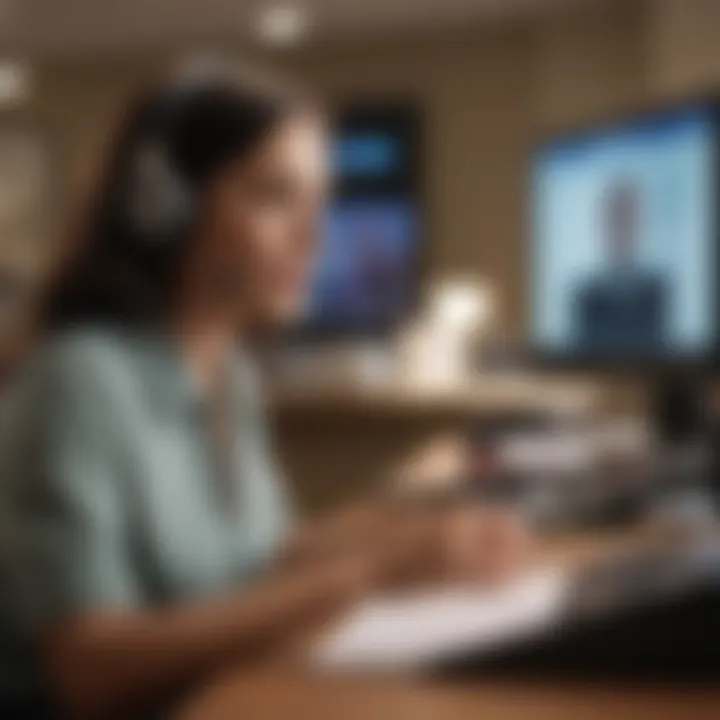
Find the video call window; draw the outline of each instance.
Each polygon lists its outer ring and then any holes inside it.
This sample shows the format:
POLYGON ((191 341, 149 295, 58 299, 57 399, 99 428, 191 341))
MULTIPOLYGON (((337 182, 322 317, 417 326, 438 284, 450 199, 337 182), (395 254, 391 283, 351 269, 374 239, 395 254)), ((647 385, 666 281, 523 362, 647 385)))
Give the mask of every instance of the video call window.
POLYGON ((715 195, 714 118, 711 108, 697 107, 669 113, 633 124, 548 143, 535 153, 533 170, 532 329, 534 344, 542 353, 610 359, 655 359, 670 356, 702 356, 716 346, 715 288, 716 270, 714 213, 715 195))

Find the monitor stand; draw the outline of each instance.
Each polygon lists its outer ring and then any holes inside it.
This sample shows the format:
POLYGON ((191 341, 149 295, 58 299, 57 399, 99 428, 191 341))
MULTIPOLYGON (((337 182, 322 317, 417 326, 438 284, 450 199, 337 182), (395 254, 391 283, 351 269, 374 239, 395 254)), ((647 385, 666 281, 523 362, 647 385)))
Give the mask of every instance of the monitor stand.
POLYGON ((710 430, 709 415, 707 405, 707 393, 708 379, 702 373, 689 371, 666 371, 653 380, 649 409, 652 428, 661 444, 670 448, 682 448, 707 438, 710 430))
POLYGON ((661 455, 667 458, 666 468, 673 465, 682 457, 691 457, 690 467, 679 471, 682 477, 677 477, 672 484, 676 489, 693 487, 704 493, 708 493, 713 506, 720 511, 720 420, 714 417, 711 400, 711 377, 706 372, 687 370, 664 374, 656 378, 652 387, 649 411, 651 426, 659 443, 661 455))

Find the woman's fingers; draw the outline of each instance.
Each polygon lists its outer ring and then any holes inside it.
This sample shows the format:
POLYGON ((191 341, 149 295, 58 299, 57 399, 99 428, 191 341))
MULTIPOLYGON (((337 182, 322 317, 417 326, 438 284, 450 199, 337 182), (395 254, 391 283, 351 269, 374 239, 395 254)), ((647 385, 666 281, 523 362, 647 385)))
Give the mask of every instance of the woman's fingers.
POLYGON ((451 512, 445 522, 445 550, 447 565, 447 574, 450 579, 460 581, 501 581, 510 577, 528 564, 530 559, 532 544, 528 530, 520 517, 514 513, 496 510, 469 509, 451 512))

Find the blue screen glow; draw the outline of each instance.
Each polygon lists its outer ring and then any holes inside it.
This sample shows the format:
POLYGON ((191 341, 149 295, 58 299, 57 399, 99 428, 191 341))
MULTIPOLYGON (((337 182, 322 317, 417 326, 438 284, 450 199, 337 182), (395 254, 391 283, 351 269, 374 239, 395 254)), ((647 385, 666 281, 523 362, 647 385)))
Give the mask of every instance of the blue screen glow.
POLYGON ((697 356, 713 348, 716 343, 714 217, 715 191, 714 122, 711 109, 700 106, 663 114, 646 120, 562 139, 542 146, 533 157, 532 298, 531 316, 533 344, 546 352, 622 358, 655 358, 666 355, 697 356))

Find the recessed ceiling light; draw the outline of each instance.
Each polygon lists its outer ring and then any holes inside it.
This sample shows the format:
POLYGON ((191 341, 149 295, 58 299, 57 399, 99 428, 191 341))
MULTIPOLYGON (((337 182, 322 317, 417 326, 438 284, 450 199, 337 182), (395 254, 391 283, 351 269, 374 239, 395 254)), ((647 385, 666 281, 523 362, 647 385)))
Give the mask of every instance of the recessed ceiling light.
POLYGON ((5 105, 10 105, 19 103, 26 99, 30 93, 31 81, 31 76, 29 68, 22 63, 10 61, 0 61, 0 104, 5 105))
POLYGON ((288 4, 289 5, 277 5, 266 8, 261 11, 258 22, 258 34, 263 41, 269 44, 277 46, 288 46, 297 43, 307 33, 309 24, 306 10, 300 6, 288 4))

